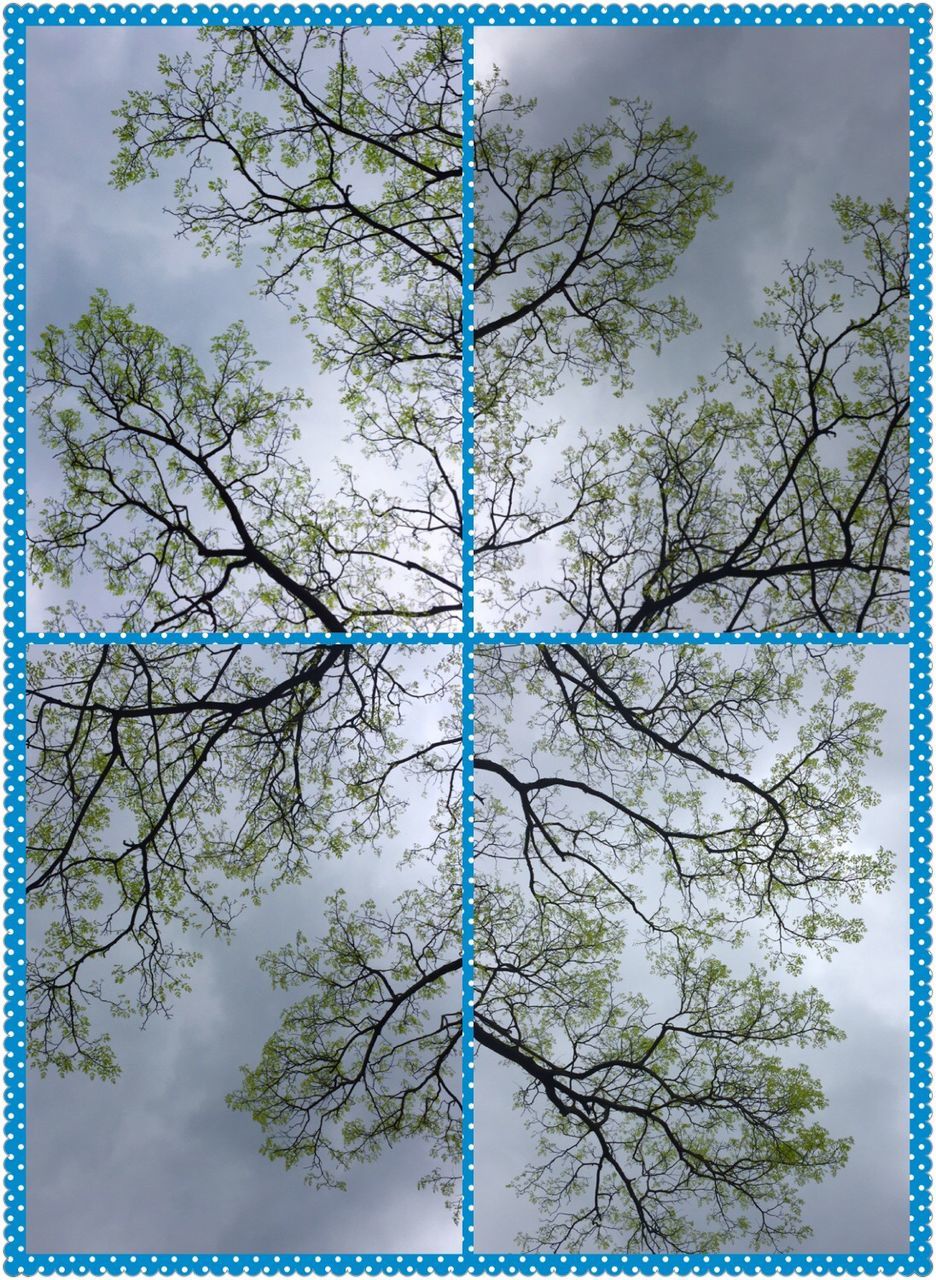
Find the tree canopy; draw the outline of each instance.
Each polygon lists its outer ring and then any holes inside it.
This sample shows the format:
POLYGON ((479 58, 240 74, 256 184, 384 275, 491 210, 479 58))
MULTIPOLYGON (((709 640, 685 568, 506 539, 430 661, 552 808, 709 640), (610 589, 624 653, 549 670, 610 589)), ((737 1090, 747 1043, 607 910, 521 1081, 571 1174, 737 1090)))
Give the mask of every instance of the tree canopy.
MULTIPOLYGON (((820 990, 798 985, 804 956, 826 957, 862 936, 861 900, 891 883, 892 854, 860 846, 861 819, 878 800, 865 778, 883 713, 854 695, 854 658, 841 652, 770 646, 721 653, 700 647, 543 645, 477 649, 474 1035, 479 1061, 503 1063, 538 1147, 514 1186, 541 1209, 541 1227, 519 1241, 526 1248, 643 1250, 785 1247, 808 1236, 799 1188, 843 1168, 851 1142, 821 1125, 825 1094, 815 1071, 817 1051, 842 1035, 820 990)), ((46 650, 31 673, 30 900, 38 930, 30 959, 30 1051, 39 1068, 113 1076, 119 1068, 100 1012, 150 1019, 186 992, 197 955, 184 942, 193 929, 228 935, 241 908, 308 876, 316 859, 383 847, 418 785, 437 805, 422 848, 410 850, 394 905, 337 892, 316 931, 273 945, 261 961, 276 987, 296 995, 229 1101, 263 1127, 265 1154, 300 1167, 316 1186, 343 1186, 348 1168, 402 1139, 422 1138, 427 1152, 422 1181, 453 1202, 460 1138, 461 942, 459 728, 450 701, 457 675, 452 653, 399 655, 392 646, 312 647, 253 656, 249 646, 122 646, 46 650), (404 725, 419 703, 434 711, 420 733, 404 725)), ((476 1121, 485 1124, 485 1090, 478 1090, 476 1121)))
POLYGON ((215 338, 206 362, 99 293, 77 325, 44 332, 34 384, 40 433, 61 467, 64 484, 45 504, 34 539, 33 575, 71 587, 76 575, 102 574, 115 601, 108 617, 93 614, 88 592, 53 618, 150 630, 187 627, 340 630, 459 625, 461 587, 461 60, 458 28, 400 30, 387 49, 385 33, 275 27, 201 32, 205 55, 160 59, 161 91, 132 90, 120 109, 114 183, 119 189, 169 170, 173 175, 180 230, 239 264, 255 247, 263 265, 260 290, 281 299, 310 341, 310 364, 301 393, 264 387, 263 368, 241 324, 215 338), (323 486, 307 447, 313 435, 334 447, 336 425, 315 415, 315 377, 340 372, 353 457, 380 460, 380 484, 364 485, 359 468, 339 459, 338 485, 323 486), (364 61, 377 43, 375 69, 364 61))
MULTIPOLYGON (((33 542, 33 576, 70 587, 77 572, 103 575, 116 611, 102 619, 80 598, 52 620, 159 630, 183 627, 355 629, 458 625, 461 587, 461 155, 459 35, 454 29, 401 31, 386 65, 365 73, 367 32, 273 29, 203 32, 206 54, 161 59, 162 90, 132 90, 120 109, 114 183, 122 188, 168 170, 176 175, 175 212, 181 231, 240 264, 253 246, 262 258, 261 291, 280 298, 311 341, 312 368, 345 376, 344 403, 358 453, 382 460, 392 491, 366 486, 352 461, 341 464, 341 490, 326 493, 296 442, 315 422, 314 383, 299 391, 270 390, 246 331, 237 324, 214 340, 206 363, 100 293, 71 329, 46 329, 34 381, 40 433, 63 470, 64 485, 45 504, 33 542)), ((480 245, 477 343, 488 352, 477 390, 479 422, 496 421, 498 466, 522 454, 529 437, 522 406, 565 371, 605 368, 625 380, 632 346, 672 338, 692 322, 681 299, 654 297, 726 183, 710 175, 692 153, 693 135, 667 121, 655 125, 646 105, 618 102, 606 124, 581 130, 572 149, 531 150, 504 117, 525 109, 507 96, 479 113, 477 150, 481 180, 490 175, 499 199, 496 237, 480 245)), ((497 565, 511 560, 524 543, 498 532, 497 565)), ((481 575, 490 546, 478 544, 481 575)), ((481 461, 493 445, 480 433, 481 461)))
MULTIPOLYGON (((161 59, 162 89, 131 91, 119 111, 117 187, 175 173, 175 212, 181 231, 237 263, 260 256, 260 292, 280 298, 310 341, 310 371, 341 373, 351 441, 336 484, 324 485, 307 458, 310 432, 321 434, 312 379, 300 390, 273 390, 243 325, 233 325, 212 342, 207 363, 99 292, 76 325, 45 330, 35 380, 38 427, 65 480, 45 505, 34 539, 33 575, 68 587, 77 571, 103 575, 116 610, 104 620, 81 598, 70 609, 82 625, 340 630, 457 627, 461 609, 461 153, 459 33, 453 28, 400 31, 378 67, 366 72, 368 32, 250 28, 202 33, 206 54, 161 59), (381 464, 381 484, 366 483, 358 463, 369 455, 381 464)), ((638 101, 613 100, 609 117, 542 148, 527 143, 520 123, 531 110, 497 76, 479 89, 476 114, 475 567, 482 624, 632 631, 685 627, 863 630, 904 625, 908 574, 908 261, 906 209, 842 196, 834 202, 844 258, 819 262, 809 252, 766 291, 762 345, 728 341, 723 366, 647 407, 643 422, 589 425, 561 455, 553 483, 541 493, 530 479, 531 466, 559 429, 544 416, 558 388, 605 379, 618 394, 631 386, 635 350, 670 343, 698 323, 681 297, 660 292, 729 184, 698 160, 695 136, 638 101)))
POLYGON ((637 102, 614 101, 607 122, 582 128, 548 148, 529 147, 516 123, 536 105, 519 102, 496 76, 480 90, 478 120, 476 403, 478 482, 476 553, 481 625, 634 631, 697 627, 862 630, 904 626, 907 608, 909 499, 908 242, 906 207, 841 196, 832 204, 843 242, 843 260, 816 261, 810 251, 767 290, 761 346, 728 340, 721 369, 647 407, 645 419, 627 426, 588 424, 565 450, 551 486, 541 493, 530 479, 534 459, 548 449, 560 426, 545 416, 558 389, 605 379, 617 395, 631 387, 634 349, 673 340, 697 324, 682 300, 658 292, 729 184, 708 172, 692 152, 695 136, 637 102))
POLYGON ((428 1142, 430 1159, 418 1185, 440 1191, 457 1214, 461 1198, 457 1178, 462 1152, 462 1113, 460 1073, 461 900, 457 891, 459 845, 454 841, 443 874, 401 894, 390 911, 380 910, 372 899, 352 909, 343 891, 329 899, 323 937, 313 942, 300 932, 295 942, 260 958, 275 986, 301 993, 265 1045, 258 1065, 243 1072, 243 1086, 228 1099, 234 1108, 248 1112, 267 1134, 261 1151, 272 1159, 283 1159, 288 1168, 299 1163, 315 1186, 346 1187, 341 1174, 357 1161, 376 1159, 387 1145, 412 1137, 428 1142))
POLYGON ((519 1108, 537 1144, 513 1186, 540 1209, 540 1226, 517 1242, 530 1250, 699 1251, 724 1247, 785 1248, 808 1237, 798 1188, 842 1169, 851 1140, 830 1135, 816 1117, 826 1104, 822 1084, 794 1054, 841 1037, 819 990, 790 985, 809 952, 828 957, 863 934, 857 903, 888 886, 894 863, 888 851, 856 848, 860 816, 878 799, 863 779, 864 765, 876 752, 880 711, 853 696, 854 670, 849 658, 770 648, 725 655, 693 646, 655 648, 543 645, 477 651, 477 750, 475 1038, 480 1052, 509 1065, 519 1108))
POLYGON ((40 940, 33 945, 29 974, 31 1056, 40 1069, 80 1070, 107 1077, 119 1070, 107 1032, 99 1028, 95 1005, 144 1020, 168 1010, 187 985, 198 952, 184 943, 195 932, 226 936, 243 908, 279 886, 300 884, 319 857, 337 857, 359 848, 378 851, 392 839, 403 800, 402 778, 427 789, 439 809, 422 847, 410 855, 438 868, 439 883, 455 898, 450 846, 458 830, 460 740, 450 704, 456 673, 450 656, 402 655, 387 647, 279 649, 272 655, 231 644, 211 647, 123 645, 35 650, 30 672, 29 874, 25 890, 40 940), (416 738, 406 720, 424 703, 436 736, 416 738))

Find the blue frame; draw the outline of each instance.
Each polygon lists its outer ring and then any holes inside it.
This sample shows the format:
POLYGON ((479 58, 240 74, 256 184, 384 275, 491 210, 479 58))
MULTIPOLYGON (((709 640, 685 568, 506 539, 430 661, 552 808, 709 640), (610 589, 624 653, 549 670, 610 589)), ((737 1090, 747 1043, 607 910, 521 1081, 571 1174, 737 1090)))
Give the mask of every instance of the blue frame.
POLYGON ((5 9, 5 260, 6 276, 5 653, 6 701, 5 801, 7 961, 3 988, 7 1016, 5 1098, 6 1274, 542 1275, 928 1275, 930 1272, 930 827, 932 609, 928 583, 932 552, 928 421, 931 409, 929 251, 931 13, 927 5, 9 5, 5 9), (479 1254, 472 1251, 474 1198, 465 1194, 462 1251, 457 1254, 36 1254, 27 1251, 25 1218, 25 775, 23 762, 25 659, 28 644, 201 643, 233 638, 234 633, 45 633, 28 631, 25 612, 25 41, 28 28, 40 26, 385 25, 455 25, 464 30, 464 155, 462 230, 464 247, 463 422, 464 422, 463 501, 467 522, 463 568, 467 624, 453 633, 235 633, 255 644, 387 643, 459 646, 463 654, 464 871, 463 871, 464 1187, 471 1188, 473 1103, 470 996, 473 939, 470 925, 473 783, 471 771, 473 654, 476 644, 612 643, 786 644, 821 639, 825 644, 889 644, 910 648, 911 789, 910 912, 910 1129, 909 1242, 907 1254, 479 1254), (911 610, 909 631, 886 634, 664 632, 642 633, 475 632, 472 627, 472 249, 473 184, 471 90, 473 85, 473 30, 478 26, 905 26, 909 39, 912 377, 911 471, 914 520, 911 534, 911 610))

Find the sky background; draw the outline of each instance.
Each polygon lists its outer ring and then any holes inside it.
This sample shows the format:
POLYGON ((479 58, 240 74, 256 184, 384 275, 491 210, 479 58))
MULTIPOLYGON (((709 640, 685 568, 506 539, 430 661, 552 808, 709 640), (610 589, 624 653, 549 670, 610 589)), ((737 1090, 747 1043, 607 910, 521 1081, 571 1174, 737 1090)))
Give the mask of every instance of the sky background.
MULTIPOLYGON (((668 117, 698 134, 694 152, 711 171, 732 180, 734 190, 716 203, 717 221, 702 220, 693 242, 659 292, 682 295, 701 323, 697 331, 665 345, 659 357, 646 349, 635 353, 633 389, 617 399, 604 379, 588 388, 573 378, 538 412, 543 421, 564 421, 556 441, 534 452, 531 480, 548 489, 563 447, 576 441, 579 428, 611 430, 618 424, 639 425, 649 402, 687 390, 699 375, 713 373, 722 360, 724 339, 764 340, 752 323, 763 311, 763 288, 781 276, 783 260, 802 261, 811 247, 819 258, 843 255, 831 202, 837 193, 904 202, 908 188, 908 57, 906 32, 899 29, 722 30, 526 29, 481 27, 475 37, 475 77, 480 84, 497 67, 516 97, 537 99, 537 107, 521 122, 529 145, 553 146, 582 123, 604 119, 612 96, 650 102, 655 120, 668 117)), ((548 580, 557 562, 554 544, 539 544, 529 554, 530 573, 548 580)), ((543 605, 535 618, 510 617, 517 627, 560 625, 565 621, 543 605)), ((475 611, 480 628, 502 624, 500 599, 475 611)))
MULTIPOLYGON (((523 126, 532 144, 552 144, 584 121, 602 118, 612 95, 647 99, 657 112, 697 132, 696 152, 711 170, 733 180, 734 190, 719 201, 717 221, 703 223, 665 290, 683 293, 701 328, 665 346, 661 356, 637 352, 633 390, 618 400, 604 383, 585 388, 573 380, 541 410, 544 419, 565 421, 556 442, 535 452, 531 480, 548 486, 562 450, 580 430, 639 424, 649 401, 679 392, 719 365, 725 336, 753 340, 764 287, 779 275, 784 259, 801 260, 812 247, 820 257, 841 251, 830 203, 837 192, 903 200, 907 189, 907 33, 901 30, 561 30, 482 28, 476 33, 476 75, 483 80, 496 64, 516 94, 539 99, 523 126)), ((196 244, 177 237, 175 220, 164 211, 173 202, 171 163, 159 177, 119 193, 107 184, 115 149, 113 112, 129 88, 157 87, 156 55, 200 47, 193 30, 29 30, 27 49, 29 348, 48 323, 70 324, 81 315, 93 290, 105 286, 116 303, 135 302, 140 318, 202 353, 210 338, 236 319, 246 319, 260 355, 270 361, 269 385, 302 386, 314 396, 300 447, 327 492, 347 425, 336 377, 314 374, 306 341, 276 300, 250 298, 258 256, 249 246, 244 269, 234 271, 223 256, 204 259, 196 244)), ((29 625, 40 627, 47 605, 74 597, 106 614, 100 580, 78 578, 69 590, 29 585, 29 625)), ((57 468, 31 436, 27 468, 33 508, 58 487, 57 468)), ((527 556, 531 574, 551 578, 558 556, 552 542, 534 546, 527 556)), ((367 43, 369 64, 378 64, 389 32, 371 31, 367 43)), ((559 625, 562 619, 543 613, 510 618, 513 626, 559 625)), ((476 612, 479 626, 502 625, 500 603, 476 612)), ((371 462, 357 460, 363 476, 380 479, 371 462)))
MULTIPOLYGON (((895 855, 897 868, 893 887, 886 895, 868 895, 857 910, 868 926, 860 944, 842 947, 831 962, 809 956, 799 977, 774 976, 795 990, 814 985, 832 1003, 832 1022, 846 1032, 847 1040, 813 1052, 790 1051, 792 1061, 806 1061, 825 1089, 830 1106, 816 1118, 835 1136, 852 1136, 855 1141, 847 1166, 836 1178, 804 1188, 804 1221, 814 1229, 803 1252, 906 1252, 908 1211, 908 920, 907 897, 908 827, 908 672, 906 648, 876 646, 865 649, 854 694, 886 709, 880 732, 883 756, 870 762, 866 777, 882 799, 877 808, 864 815, 856 842, 859 849, 889 848, 895 855)), ((475 1062, 476 1247, 479 1251, 502 1252, 514 1249, 517 1233, 535 1234, 539 1220, 535 1209, 506 1186, 534 1154, 533 1140, 512 1102, 521 1074, 482 1049, 475 1062)), ((777 744, 762 744, 750 776, 760 776, 775 753, 793 746, 797 723, 781 725, 777 744)), ((639 984, 657 1015, 672 1012, 669 989, 652 976, 639 984)), ((512 748, 537 755, 524 722, 522 697, 517 699, 511 733, 512 748)), ((734 968, 758 961, 754 947, 727 956, 734 968)), ((811 676, 802 695, 807 708, 820 683, 811 676)), ((743 650, 723 649, 725 662, 743 662, 743 650)), ((638 952, 627 964, 642 975, 646 969, 638 952)), ((486 705, 481 695, 477 718, 483 734, 486 705)), ((848 655, 836 649, 831 661, 849 661, 848 655)), ((479 664, 479 696, 483 689, 483 665, 479 664)), ((810 661, 805 649, 797 650, 802 661, 810 661)))
MULTIPOLYGON (((398 836, 335 861, 316 861, 305 883, 280 889, 239 916, 230 945, 210 938, 184 939, 204 954, 192 972, 192 993, 176 1002, 170 1018, 154 1018, 142 1032, 136 1021, 109 1018, 103 1008, 91 1011, 97 1029, 110 1031, 122 1073, 116 1082, 32 1074, 28 1085, 27 1246, 36 1252, 459 1252, 460 1232, 440 1195, 416 1186, 431 1165, 422 1143, 401 1144, 373 1163, 349 1170, 346 1191, 320 1191, 305 1185, 302 1169, 268 1161, 257 1152, 264 1134, 249 1115, 228 1109, 224 1097, 241 1084, 240 1066, 256 1066, 263 1045, 279 1024, 280 1011, 303 996, 302 988, 275 992, 256 957, 293 941, 299 929, 311 940, 320 935, 324 898, 343 886, 352 906, 369 897, 387 910, 403 889, 432 874, 421 860, 402 870, 396 865, 405 848, 426 843, 426 825, 437 797, 424 798, 411 781, 398 836)), ((425 741, 437 735, 438 716, 452 710, 437 701, 410 705, 401 733, 406 741, 425 741)), ((411 650, 397 658, 407 681, 446 660, 439 650, 411 650)), ((263 651, 272 677, 285 671, 274 650, 263 651)))
MULTIPOLYGON (((28 1246, 40 1251, 459 1251, 461 1236, 440 1196, 415 1186, 427 1166, 423 1148, 413 1143, 350 1173, 348 1193, 315 1191, 305 1185, 300 1167, 288 1171, 257 1154, 263 1133, 249 1116, 228 1110, 224 1096, 240 1083, 239 1065, 254 1065, 290 994, 274 992, 256 957, 292 939, 299 928, 314 937, 325 896, 343 886, 354 901, 371 895, 387 905, 415 876, 398 871, 395 861, 407 843, 422 842, 430 809, 413 794, 404 830, 392 846, 319 866, 306 885, 281 891, 241 918, 231 945, 205 940, 190 996, 178 1004, 171 1020, 154 1020, 142 1034, 132 1021, 111 1026, 124 1074, 112 1086, 77 1076, 31 1080, 27 1191, 28 1246)), ((313 374, 308 344, 277 301, 250 297, 259 256, 249 253, 241 271, 175 235, 175 220, 163 210, 172 203, 172 175, 119 192, 107 185, 115 144, 113 112, 129 88, 157 87, 157 55, 202 49, 195 30, 32 30, 27 39, 29 349, 49 322, 65 326, 80 318, 94 289, 105 286, 116 304, 135 303, 139 318, 203 354, 212 337, 238 318, 246 321, 259 354, 270 361, 269 385, 303 386, 313 397, 300 448, 320 467, 325 487, 347 427, 337 378, 313 374)), ((100 582, 77 577, 70 591, 32 590, 29 625, 40 627, 44 605, 71 595, 104 614, 100 582)), ((56 465, 29 436, 28 483, 34 504, 58 485, 56 465)), ((368 59, 375 65, 393 33, 377 31, 367 37, 368 59)))

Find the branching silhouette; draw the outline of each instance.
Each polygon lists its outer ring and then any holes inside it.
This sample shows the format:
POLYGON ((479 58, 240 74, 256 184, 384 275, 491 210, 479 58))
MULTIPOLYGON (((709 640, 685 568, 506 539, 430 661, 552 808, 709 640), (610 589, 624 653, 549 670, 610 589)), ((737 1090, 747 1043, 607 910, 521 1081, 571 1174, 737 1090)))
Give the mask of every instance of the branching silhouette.
MULTIPOLYGON (((28 746, 30 752, 28 900, 41 940, 33 945, 29 972, 30 1052, 38 1067, 110 1076, 118 1070, 108 1034, 97 1027, 89 1009, 98 1003, 145 1020, 167 1010, 186 985, 198 953, 182 944, 192 931, 225 936, 244 905, 281 885, 304 880, 317 858, 380 847, 394 834, 404 780, 433 790, 440 812, 419 856, 432 866, 448 855, 457 833, 459 738, 446 703, 457 674, 449 657, 403 661, 388 647, 307 648, 254 656, 246 646, 129 646, 45 650, 32 665, 28 746), (441 715, 437 737, 409 742, 404 737, 406 715, 422 702, 441 715)), ((439 885, 458 898, 447 862, 438 871, 439 885)))
MULTIPOLYGON (((860 902, 890 884, 892 855, 856 847, 882 712, 854 697, 854 660, 835 650, 546 645, 477 649, 476 746, 475 1036, 479 1054, 510 1071, 539 1152, 515 1182, 542 1215, 530 1250, 782 1248, 806 1237, 799 1189, 842 1168, 850 1145, 817 1122, 824 1090, 797 1054, 841 1037, 820 992, 796 987, 803 960, 861 938, 860 902)), ((85 592, 53 622, 162 631, 184 628, 344 631, 461 625, 461 52, 455 27, 378 33, 271 27, 202 32, 202 54, 161 59, 159 91, 131 90, 119 111, 116 187, 172 173, 179 231, 239 264, 260 253, 260 291, 284 303, 309 340, 314 370, 339 373, 355 447, 381 461, 389 492, 370 487, 353 461, 342 461, 336 491, 306 456, 315 390, 272 390, 243 324, 231 325, 201 355, 175 343, 100 290, 78 323, 44 330, 33 385, 38 430, 63 472, 32 537, 33 577, 85 592), (104 579, 116 613, 93 614, 87 574, 104 579)), ((768 293, 764 347, 729 345, 719 374, 651 407, 638 427, 586 431, 545 495, 530 483, 531 462, 554 438, 541 407, 573 380, 630 387, 636 350, 676 340, 696 323, 684 302, 661 291, 728 184, 697 159, 693 135, 640 103, 615 99, 608 119, 537 150, 516 124, 528 110, 496 76, 476 101, 476 571, 485 622, 627 631, 690 626, 858 629, 899 625, 907 608, 907 218, 895 204, 836 199, 846 260, 794 264, 768 293)), ((393 1142, 420 1137, 429 1149, 424 1180, 454 1203, 460 1140, 460 724, 454 708, 455 649, 399 655, 383 644, 258 649, 232 642, 206 646, 126 643, 40 650, 29 674, 29 1047, 38 1069, 113 1077, 119 1066, 99 1014, 152 1018, 188 989, 195 931, 224 937, 245 905, 307 876, 317 858, 380 846, 415 789, 436 802, 394 905, 329 898, 321 930, 270 950, 261 963, 296 999, 229 1101, 264 1129, 264 1151, 327 1187, 393 1142)))
MULTIPOLYGON (((515 1184, 543 1210, 531 1248, 700 1249, 743 1238, 747 1247, 782 1247, 806 1235, 796 1188, 842 1168, 850 1140, 831 1137, 815 1118, 825 1104, 821 1083, 789 1054, 840 1037, 821 994, 791 986, 806 954, 830 955, 864 931, 857 904, 890 883, 892 856, 855 847, 861 816, 877 799, 861 775, 876 747, 881 711, 854 698, 854 664, 840 653, 766 646, 724 655, 704 650, 557 646, 478 650, 475 1033, 478 1051, 508 1065, 518 1082, 517 1103, 538 1136, 540 1153, 515 1184), (529 753, 511 726, 512 715, 528 716, 535 742, 529 753)), ((449 712, 425 740, 407 743, 398 725, 408 704, 442 698, 458 676, 450 657, 406 680, 391 662, 392 647, 314 647, 254 660, 241 646, 125 646, 50 651, 33 671, 30 900, 45 931, 30 960, 30 1048, 40 1067, 114 1075, 114 1053, 90 1015, 97 1002, 145 1020, 185 991, 194 956, 179 946, 186 929, 225 933, 243 903, 308 874, 311 861, 385 838, 403 801, 402 777, 412 775, 437 793, 437 816, 416 859, 426 868, 389 910, 339 894, 329 902, 322 934, 272 949, 263 962, 275 984, 297 995, 231 1102, 263 1126, 266 1154, 301 1166, 316 1185, 340 1185, 351 1161, 374 1158, 385 1144, 421 1135, 432 1152, 423 1181, 452 1197, 458 1146, 461 938, 458 724, 449 712)))
MULTIPOLYGON (((34 576, 69 584, 76 570, 104 573, 122 625, 161 629, 188 626, 325 629, 457 626, 460 610, 460 126, 458 37, 452 29, 402 32, 383 68, 365 73, 366 32, 275 29, 205 32, 206 56, 162 59, 163 89, 131 92, 120 111, 117 187, 174 168, 179 229, 240 262, 251 244, 263 253, 262 291, 282 299, 309 338, 317 368, 341 370, 356 447, 380 459, 393 491, 369 488, 352 460, 341 464, 339 492, 326 492, 296 446, 297 426, 315 415, 305 393, 269 391, 244 328, 231 327, 213 343, 213 371, 101 294, 72 330, 47 329, 39 355, 36 417, 66 482, 45 508, 34 544, 34 576)), ((877 629, 904 625, 908 583, 908 261, 906 211, 842 196, 834 204, 846 255, 842 262, 803 260, 767 291, 763 348, 729 344, 720 371, 649 407, 643 424, 610 430, 590 427, 565 454, 551 490, 540 494, 529 481, 533 461, 557 430, 543 421, 542 404, 573 379, 630 387, 634 350, 674 340, 697 323, 681 298, 659 292, 728 185, 697 160, 694 135, 636 102, 614 100, 610 117, 544 149, 528 145, 517 123, 530 110, 496 78, 478 92, 476 151, 476 568, 483 625, 543 624, 630 632, 675 627, 877 629)), ((84 626, 102 623, 81 600, 71 610, 84 626)))
POLYGON ((419 1184, 442 1192, 457 1211, 456 1179, 462 1144, 460 1073, 461 902, 456 891, 459 844, 454 840, 445 875, 401 894, 392 913, 379 912, 373 900, 351 910, 342 891, 329 901, 326 936, 314 945, 302 934, 287 948, 267 954, 261 961, 276 986, 302 992, 266 1045, 257 1067, 243 1070, 243 1087, 228 1100, 235 1108, 249 1112, 268 1134, 262 1150, 290 1166, 301 1162, 308 1180, 318 1186, 345 1187, 340 1173, 356 1161, 376 1158, 385 1145, 416 1136, 429 1141, 432 1160, 419 1184))
POLYGON ((657 293, 727 184, 709 174, 691 152, 695 136, 665 120, 656 124, 643 103, 615 101, 606 124, 584 127, 552 147, 535 150, 515 124, 536 105, 517 101, 496 76, 478 93, 477 562, 482 625, 635 631, 710 624, 719 629, 816 626, 834 630, 899 627, 905 623, 908 582, 908 250, 906 210, 840 196, 833 205, 848 260, 786 264, 784 278, 767 292, 763 349, 729 343, 719 374, 649 407, 646 420, 627 429, 588 427, 565 453, 551 490, 541 493, 529 480, 534 459, 555 435, 559 424, 545 422, 543 406, 560 387, 606 378, 617 393, 630 386, 634 348, 673 339, 696 324, 681 300, 657 293))
POLYGON ((480 1050, 507 1063, 517 1084, 516 1103, 537 1139, 537 1153, 513 1185, 539 1206, 542 1226, 519 1241, 523 1249, 649 1251, 784 1247, 807 1236, 796 1188, 842 1168, 851 1140, 832 1138, 813 1116, 826 1104, 820 1083, 788 1053, 839 1038, 828 1004, 815 989, 795 990, 771 968, 797 973, 808 951, 825 956, 863 934, 862 920, 847 908, 890 882, 893 858, 884 850, 860 852, 853 847, 860 814, 877 801, 861 778, 862 764, 875 750, 880 711, 853 698, 853 668, 835 657, 814 653, 812 667, 825 669, 823 694, 804 706, 806 669, 785 651, 762 648, 737 660, 690 646, 663 650, 565 646, 477 651, 476 991, 475 1034, 480 1050), (530 752, 515 744, 528 736, 509 726, 512 712, 530 718, 530 752), (783 721, 799 725, 791 744, 773 747, 783 721), (741 945, 761 954, 747 969, 730 956, 741 945))
POLYGON ((461 586, 460 402, 461 36, 456 28, 402 30, 373 50, 379 65, 368 72, 365 61, 383 33, 277 28, 202 32, 205 57, 161 58, 162 90, 132 90, 121 108, 114 182, 120 189, 169 168, 174 174, 179 230, 240 263, 254 241, 264 257, 261 291, 281 298, 312 343, 312 369, 341 371, 355 457, 376 456, 390 491, 367 484, 348 457, 339 464, 337 492, 324 492, 307 450, 297 448, 297 426, 334 446, 335 424, 315 421, 313 380, 301 394, 263 389, 262 368, 242 327, 236 324, 213 342, 213 369, 100 294, 72 330, 47 329, 38 358, 36 385, 40 431, 63 471, 63 488, 46 502, 35 538, 34 576, 70 587, 76 574, 102 573, 115 599, 115 613, 103 619, 91 611, 88 592, 52 621, 153 630, 186 627, 345 630, 458 624, 461 586))

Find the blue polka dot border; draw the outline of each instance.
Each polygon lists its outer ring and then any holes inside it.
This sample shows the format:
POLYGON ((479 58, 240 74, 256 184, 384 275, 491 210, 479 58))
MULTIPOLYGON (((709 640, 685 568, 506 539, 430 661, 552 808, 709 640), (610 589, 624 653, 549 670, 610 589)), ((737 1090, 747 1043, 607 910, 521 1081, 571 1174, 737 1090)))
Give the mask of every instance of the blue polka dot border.
POLYGON ((931 975, 930 814, 932 638, 929 424, 931 408, 930 322, 931 12, 927 5, 472 5, 58 5, 14 4, 5 7, 5 291, 6 309, 5 562, 5 830, 6 834, 5 1105, 5 1270, 7 1275, 714 1275, 931 1275, 930 1239, 931 1171, 931 975), (25 903, 25 765, 24 748, 25 661, 27 644, 203 643, 234 638, 232 634, 30 633, 26 621, 25 214, 25 42, 29 28, 55 26, 293 25, 460 26, 465 36, 463 230, 464 246, 463 493, 467 524, 463 569, 467 623, 461 632, 324 636, 307 633, 237 633, 250 643, 427 643, 460 646, 463 659, 464 807, 463 929, 466 959, 462 1010, 467 1044, 463 1074, 466 1119, 463 1149, 464 1209, 462 1251, 457 1254, 35 1254, 26 1248, 25 903), (905 1254, 489 1255, 473 1253, 473 1056, 470 1049, 473 880, 471 874, 473 649, 477 644, 560 643, 795 643, 820 641, 835 644, 898 644, 910 647, 911 711, 910 1163, 908 1173, 909 1251, 905 1254), (473 436, 472 428, 473 32, 478 26, 833 27, 903 26, 908 30, 911 241, 912 530, 910 626, 900 634, 744 633, 671 632, 635 635, 544 633, 474 633, 472 612, 473 436))

